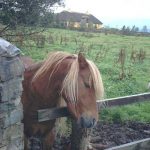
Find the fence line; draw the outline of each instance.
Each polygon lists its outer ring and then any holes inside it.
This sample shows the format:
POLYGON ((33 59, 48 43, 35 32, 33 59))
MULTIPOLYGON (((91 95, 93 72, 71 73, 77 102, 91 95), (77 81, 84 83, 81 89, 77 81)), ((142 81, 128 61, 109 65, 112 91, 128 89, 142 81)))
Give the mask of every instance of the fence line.
MULTIPOLYGON (((115 98, 102 100, 98 100, 97 103, 98 110, 100 110, 102 108, 118 106, 130 104, 140 102, 148 101, 149 100, 150 102, 150 92, 148 93, 143 93, 141 94, 133 95, 122 97, 115 98)), ((68 111, 67 107, 60 107, 62 108, 58 108, 46 109, 38 110, 38 118, 39 122, 50 120, 51 120, 62 117, 68 117, 70 115, 68 111)))
POLYGON ((99 100, 97 101, 98 109, 105 107, 112 107, 117 106, 126 105, 134 103, 147 101, 150 100, 150 92, 146 93, 144 93, 133 95, 126 96, 122 97, 112 98, 111 99, 99 100))

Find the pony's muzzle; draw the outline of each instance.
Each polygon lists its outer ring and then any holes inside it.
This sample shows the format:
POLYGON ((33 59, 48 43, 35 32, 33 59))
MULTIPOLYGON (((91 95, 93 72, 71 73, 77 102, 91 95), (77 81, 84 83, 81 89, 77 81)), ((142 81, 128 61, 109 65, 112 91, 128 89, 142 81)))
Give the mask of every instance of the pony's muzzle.
POLYGON ((80 124, 81 128, 91 128, 95 126, 97 121, 96 120, 95 118, 83 115, 79 118, 79 122, 78 123, 80 124))

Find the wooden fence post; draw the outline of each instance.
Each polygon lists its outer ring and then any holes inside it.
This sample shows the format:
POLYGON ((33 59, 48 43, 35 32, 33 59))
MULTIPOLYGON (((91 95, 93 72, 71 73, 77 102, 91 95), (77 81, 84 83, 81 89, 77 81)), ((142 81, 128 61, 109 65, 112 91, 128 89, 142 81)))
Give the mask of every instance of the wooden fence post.
POLYGON ((89 141, 90 135, 89 136, 91 129, 87 129, 79 128, 79 126, 78 126, 76 121, 72 120, 72 126, 71 141, 71 150, 87 150, 89 145, 89 141))
POLYGON ((20 59, 19 58, 20 52, 18 48, 1 38, 0 39, 0 150, 22 150, 24 149, 23 138, 23 125, 21 121, 23 117, 23 111, 21 102, 22 86, 23 73, 24 69, 23 65, 20 59))

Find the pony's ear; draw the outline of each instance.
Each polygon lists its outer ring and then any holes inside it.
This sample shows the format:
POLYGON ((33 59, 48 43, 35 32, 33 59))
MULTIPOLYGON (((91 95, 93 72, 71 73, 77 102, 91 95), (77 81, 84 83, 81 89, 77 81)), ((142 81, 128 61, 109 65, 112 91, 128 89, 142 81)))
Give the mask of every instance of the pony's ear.
POLYGON ((79 53, 78 56, 79 67, 82 69, 86 68, 88 65, 88 64, 85 58, 82 53, 79 53))

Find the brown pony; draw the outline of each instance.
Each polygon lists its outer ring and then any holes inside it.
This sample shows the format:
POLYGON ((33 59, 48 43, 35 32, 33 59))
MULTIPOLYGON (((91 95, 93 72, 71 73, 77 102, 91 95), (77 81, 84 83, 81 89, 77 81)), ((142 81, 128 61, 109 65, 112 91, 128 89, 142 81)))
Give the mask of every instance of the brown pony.
MULTIPOLYGON (((98 119, 98 112, 96 106, 96 99, 103 97, 103 85, 101 77, 99 72, 97 68, 92 61, 85 59, 83 55, 81 54, 76 55, 63 52, 52 52, 46 60, 40 63, 33 64, 26 69, 24 75, 23 87, 24 91, 23 90, 22 100, 24 112, 24 117, 23 122, 24 122, 25 144, 25 150, 27 150, 28 145, 28 141, 31 137, 38 136, 42 137, 43 141, 42 145, 44 150, 50 149, 54 141, 54 135, 53 131, 55 124, 56 120, 46 121, 38 124, 37 115, 37 110, 40 109, 59 107, 62 100, 66 102, 67 107, 73 119, 75 119, 80 127, 85 128, 89 128, 93 127, 96 123, 98 119)), ((28 66, 29 62, 24 59, 24 63, 28 66)))

